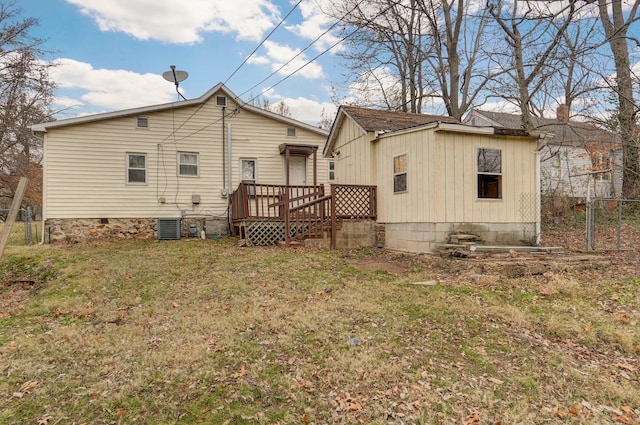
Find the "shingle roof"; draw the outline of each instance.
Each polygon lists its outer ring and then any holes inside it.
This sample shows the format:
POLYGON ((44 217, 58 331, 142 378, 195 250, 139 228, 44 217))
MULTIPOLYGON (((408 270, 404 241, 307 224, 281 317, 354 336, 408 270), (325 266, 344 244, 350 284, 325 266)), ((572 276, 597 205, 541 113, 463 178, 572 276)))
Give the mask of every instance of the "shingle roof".
POLYGON ((366 131, 382 131, 387 132, 401 130, 431 123, 442 122, 456 124, 460 124, 460 122, 454 118, 447 116, 443 116, 390 111, 371 109, 349 106, 341 106, 341 109, 366 131))
MULTIPOLYGON (((555 137, 554 143, 573 144, 584 144, 585 142, 608 143, 615 143, 618 137, 613 133, 600 128, 591 123, 571 121, 567 123, 551 118, 531 117, 532 123, 536 130, 553 133, 555 137)), ((476 110, 477 113, 493 121, 498 123, 505 128, 510 128, 512 129, 521 128, 521 116, 514 114, 476 110)))

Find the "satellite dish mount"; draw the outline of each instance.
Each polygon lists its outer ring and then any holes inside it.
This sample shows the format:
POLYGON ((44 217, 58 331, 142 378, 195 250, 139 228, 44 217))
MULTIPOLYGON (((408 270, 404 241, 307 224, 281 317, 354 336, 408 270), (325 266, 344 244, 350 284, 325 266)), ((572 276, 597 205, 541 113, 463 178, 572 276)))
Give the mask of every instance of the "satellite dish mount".
POLYGON ((179 83, 187 79, 189 74, 185 71, 177 70, 175 69, 175 65, 171 65, 170 70, 163 73, 162 75, 164 79, 175 84, 176 90, 178 94, 182 99, 187 100, 179 91, 179 83))

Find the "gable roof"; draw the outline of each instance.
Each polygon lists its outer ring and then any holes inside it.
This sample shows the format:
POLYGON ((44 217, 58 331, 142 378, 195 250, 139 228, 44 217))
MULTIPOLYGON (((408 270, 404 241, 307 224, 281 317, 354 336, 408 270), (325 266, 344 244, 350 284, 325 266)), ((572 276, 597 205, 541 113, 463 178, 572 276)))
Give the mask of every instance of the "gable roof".
POLYGON ((426 125, 433 123, 439 123, 462 124, 453 117, 382 110, 373 109, 351 106, 341 105, 338 110, 336 117, 331 128, 327 142, 322 153, 326 156, 335 141, 335 138, 346 117, 351 118, 365 133, 372 132, 377 134, 381 134, 393 132, 426 125))
MULTIPOLYGON (((564 122, 551 118, 531 117, 535 130, 541 131, 554 134, 556 136, 550 142, 554 144, 577 145, 583 145, 587 143, 613 144, 619 141, 616 134, 598 127, 591 123, 574 121, 564 122)), ((521 115, 507 113, 477 110, 471 111, 465 122, 471 117, 475 116, 485 120, 493 127, 502 128, 517 129, 521 128, 521 115)))
POLYGON ((287 117, 275 113, 246 103, 240 99, 222 83, 219 83, 209 90, 203 95, 195 99, 129 109, 96 114, 44 123, 36 124, 31 127, 32 131, 39 133, 45 133, 49 129, 57 128, 99 121, 158 112, 168 110, 202 105, 209 101, 213 96, 221 93, 232 99, 239 104, 239 109, 249 111, 292 126, 305 129, 323 136, 327 136, 328 132, 327 130, 287 117))

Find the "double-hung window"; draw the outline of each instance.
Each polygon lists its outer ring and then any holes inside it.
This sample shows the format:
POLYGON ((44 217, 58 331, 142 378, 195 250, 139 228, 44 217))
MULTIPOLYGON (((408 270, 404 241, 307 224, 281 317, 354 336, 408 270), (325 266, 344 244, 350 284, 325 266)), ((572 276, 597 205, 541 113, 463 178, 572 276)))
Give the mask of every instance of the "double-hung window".
POLYGON ((126 153, 126 179, 127 183, 136 184, 147 184, 147 161, 146 154, 142 153, 126 153))
POLYGON ((335 181, 335 161, 333 160, 329 160, 328 163, 328 180, 331 181, 335 181))
POLYGON ((402 193, 407 192, 407 155, 405 154, 394 156, 393 161, 394 193, 402 193))
POLYGON ((501 149, 479 148, 477 151, 477 194, 479 199, 502 199, 502 194, 501 184, 502 182, 501 149))
POLYGON ((186 176, 197 177, 199 174, 199 153, 178 152, 178 172, 179 176, 186 176))

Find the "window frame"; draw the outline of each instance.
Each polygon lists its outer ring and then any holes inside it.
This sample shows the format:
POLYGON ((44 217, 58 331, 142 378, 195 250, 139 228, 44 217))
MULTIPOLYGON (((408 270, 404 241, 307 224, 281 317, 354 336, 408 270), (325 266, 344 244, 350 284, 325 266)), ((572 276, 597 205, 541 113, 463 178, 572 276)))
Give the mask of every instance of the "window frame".
POLYGON ((393 193, 396 194, 408 193, 408 155, 407 152, 393 156, 392 162, 393 172, 393 193), (405 156, 404 165, 404 170, 400 171, 396 171, 396 159, 405 156), (398 181, 397 179, 404 175, 404 188, 398 191, 397 185, 398 181))
POLYGON ((239 163, 239 177, 241 182, 245 182, 254 183, 257 181, 257 176, 258 172, 257 168, 258 164, 257 158, 240 158, 239 163), (253 162, 253 179, 245 179, 244 176, 244 172, 243 174, 244 169, 243 164, 246 162, 253 162))
POLYGON ((297 138, 297 128, 295 127, 287 127, 286 132, 286 136, 290 138, 297 138))
POLYGON ((177 151, 177 173, 178 177, 187 177, 196 178, 200 176, 199 153, 197 152, 177 151), (196 163, 194 164, 189 163, 185 163, 181 160, 183 155, 195 155, 196 159, 196 163), (194 166, 195 164, 196 170, 196 174, 187 174, 182 172, 182 165, 187 166, 194 166))
POLYGON ((334 182, 335 180, 335 160, 331 159, 329 159, 327 165, 327 169, 328 175, 327 173, 327 178, 329 182, 334 182))
POLYGON ((126 173, 125 171, 126 184, 137 185, 145 185, 148 183, 147 179, 148 171, 148 167, 147 154, 138 152, 127 152, 125 155, 126 173), (131 163, 130 158, 134 156, 140 157, 144 158, 144 167, 131 167, 131 163), (130 171, 140 171, 141 169, 144 173, 144 181, 132 181, 130 171))
POLYGON ((503 149, 491 147, 476 147, 476 196, 478 200, 503 200, 502 179, 504 173, 502 161, 503 155, 503 149), (480 155, 482 151, 497 151, 499 154, 499 172, 486 171, 480 169, 480 155), (496 196, 490 196, 489 193, 491 192, 488 186, 494 182, 497 183, 497 191, 496 196))

